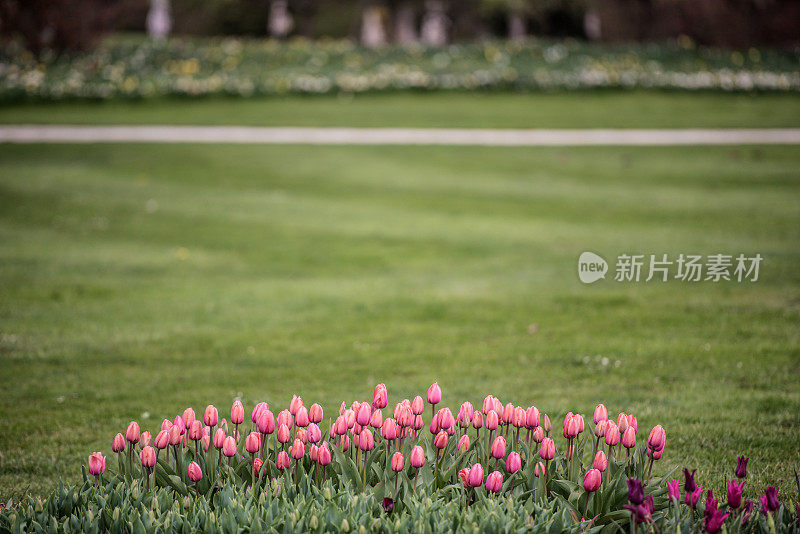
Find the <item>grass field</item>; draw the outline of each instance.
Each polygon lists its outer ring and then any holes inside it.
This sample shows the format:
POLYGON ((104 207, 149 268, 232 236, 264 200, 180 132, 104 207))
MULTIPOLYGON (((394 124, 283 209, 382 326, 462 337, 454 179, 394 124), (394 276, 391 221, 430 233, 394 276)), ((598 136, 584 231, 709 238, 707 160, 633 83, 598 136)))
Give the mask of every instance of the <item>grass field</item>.
MULTIPOLYGON (((376 381, 387 382, 391 401, 423 391, 436 378, 444 388, 444 403, 479 402, 489 392, 521 405, 535 404, 559 423, 567 409, 589 414, 597 401, 638 415, 642 438, 656 422, 667 427, 667 449, 661 469, 677 464, 700 468, 700 482, 720 489, 739 452, 752 456, 750 494, 777 480, 784 498, 794 494, 791 467, 800 465, 800 147, 616 148, 559 148, 219 146, 148 145, 0 146, 0 498, 47 491, 59 477, 75 481, 90 450, 110 451, 110 438, 133 418, 151 430, 187 406, 200 410, 210 401, 225 411, 235 397, 279 405, 296 393, 324 405, 329 415, 341 399, 368 398, 376 381), (757 283, 579 283, 575 260, 586 249, 613 259, 618 253, 761 253, 765 260, 757 283)), ((125 104, 2 108, 3 122, 158 122, 477 126, 798 126, 797 97, 683 96, 658 95, 640 94, 632 102, 635 110, 654 102, 653 120, 624 108, 620 94, 593 96, 538 96, 522 107, 523 96, 458 97, 450 110, 428 115, 432 97, 395 96, 398 103, 382 115, 369 113, 371 99, 351 114, 335 99, 314 99, 310 112, 293 99, 282 114, 272 101, 181 102, 178 106, 125 104), (483 99, 498 103, 490 121, 483 99)))

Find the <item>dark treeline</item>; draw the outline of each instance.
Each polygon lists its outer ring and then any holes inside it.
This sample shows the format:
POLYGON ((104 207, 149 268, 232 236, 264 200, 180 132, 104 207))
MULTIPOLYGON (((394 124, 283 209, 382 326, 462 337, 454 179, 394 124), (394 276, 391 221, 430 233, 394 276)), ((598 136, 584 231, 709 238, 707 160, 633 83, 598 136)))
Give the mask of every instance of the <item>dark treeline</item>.
POLYGON ((684 35, 703 45, 737 47, 758 45, 775 46, 794 46, 800 43, 800 1, 796 0, 0 0, 0 34, 5 39, 20 38, 33 50, 75 50, 90 47, 103 33, 111 31, 147 31, 156 37, 169 34, 267 36, 282 39, 294 36, 339 38, 348 37, 374 47, 391 43, 440 45, 455 41, 494 38, 524 39, 529 36, 568 37, 610 42, 657 41, 684 35))

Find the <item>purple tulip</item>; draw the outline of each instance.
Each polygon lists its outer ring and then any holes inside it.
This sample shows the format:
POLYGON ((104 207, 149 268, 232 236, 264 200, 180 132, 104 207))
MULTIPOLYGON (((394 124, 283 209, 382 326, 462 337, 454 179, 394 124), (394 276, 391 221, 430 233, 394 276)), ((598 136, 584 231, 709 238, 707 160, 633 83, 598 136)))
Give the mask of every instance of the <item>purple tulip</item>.
POLYGON ((705 517, 705 530, 710 534, 714 534, 720 531, 723 526, 725 521, 730 514, 722 514, 719 510, 715 509, 710 513, 706 512, 705 517))
POLYGON ((732 481, 728 481, 727 488, 727 500, 729 507, 735 510, 741 506, 744 481, 738 483, 734 480, 730 480, 732 481))
POLYGON ((697 505, 703 492, 702 486, 697 486, 693 492, 689 493, 687 491, 685 498, 685 503, 694 509, 697 505))
POLYGON ((749 458, 743 455, 739 455, 737 459, 737 466, 735 470, 735 476, 739 479, 744 479, 747 474, 747 465, 749 458))
POLYGON ((684 485, 684 489, 688 495, 694 492, 697 488, 697 486, 694 479, 694 475, 696 471, 696 469, 690 472, 687 468, 683 470, 685 479, 684 485))
POLYGON ((678 502, 680 499, 680 484, 678 480, 673 479, 667 483, 668 495, 670 500, 678 502))
POLYGON ((742 525, 746 524, 749 520, 751 516, 754 504, 752 500, 747 500, 745 503, 741 523, 742 525))
POLYGON ((777 496, 778 491, 774 486, 769 486, 766 490, 764 494, 760 497, 761 505, 761 509, 762 513, 766 514, 776 512, 780 507, 780 503, 777 496))
POLYGON ((631 478, 627 480, 629 490, 628 493, 628 497, 630 502, 635 505, 641 505, 644 501, 644 494, 642 484, 640 480, 631 478))
POLYGON ((647 507, 643 503, 638 505, 624 505, 623 508, 630 510, 633 518, 636 523, 643 523, 648 522, 651 518, 651 513, 647 507))
POLYGON ((382 502, 382 506, 384 510, 387 514, 391 513, 393 509, 393 499, 389 497, 385 497, 382 502))

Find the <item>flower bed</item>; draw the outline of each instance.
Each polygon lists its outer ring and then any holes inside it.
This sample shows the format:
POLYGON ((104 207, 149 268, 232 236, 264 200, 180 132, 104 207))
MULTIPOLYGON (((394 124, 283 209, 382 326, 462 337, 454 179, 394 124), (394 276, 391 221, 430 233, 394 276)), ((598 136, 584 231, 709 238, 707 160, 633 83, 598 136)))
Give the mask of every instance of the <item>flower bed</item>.
POLYGON ((684 485, 667 475, 652 476, 653 464, 661 460, 666 448, 666 430, 659 424, 642 440, 635 415, 621 413, 612 419, 603 404, 597 406, 589 425, 580 414, 567 413, 560 431, 554 431, 548 415, 487 396, 478 410, 465 401, 456 413, 441 405, 441 390, 435 382, 423 397, 399 401, 385 418, 389 395, 383 383, 376 386, 372 402, 342 403, 338 414, 326 422, 321 405, 306 407, 300 397, 293 397, 288 408, 274 414, 265 401, 254 406, 247 422, 244 405, 235 400, 228 421, 210 404, 199 419, 190 407, 172 420, 165 419, 155 436, 134 421, 111 441, 112 458, 98 452, 90 454, 81 487, 58 487, 45 501, 35 497, 24 503, 9 503, 0 514, 0 531, 100 531, 133 532, 233 531, 246 527, 251 531, 347 531, 359 529, 378 531, 529 531, 540 532, 693 531, 799 532, 798 515, 782 504, 774 488, 767 488, 758 504, 742 499, 748 461, 741 456, 723 503, 694 482, 694 473, 684 469, 684 485))
POLYGON ((163 96, 310 94, 338 92, 355 93, 392 90, 474 90, 478 89, 547 90, 610 88, 643 88, 739 91, 800 91, 799 51, 763 50, 727 51, 694 47, 691 43, 656 45, 606 46, 566 41, 560 42, 532 41, 525 44, 509 42, 452 45, 442 49, 418 47, 391 47, 376 51, 361 48, 348 41, 294 41, 284 44, 272 41, 229 39, 174 39, 161 44, 139 38, 119 37, 110 39, 88 54, 41 59, 13 45, 0 52, 0 101, 27 99, 58 100, 72 98, 102 99, 123 97, 136 98, 163 96))

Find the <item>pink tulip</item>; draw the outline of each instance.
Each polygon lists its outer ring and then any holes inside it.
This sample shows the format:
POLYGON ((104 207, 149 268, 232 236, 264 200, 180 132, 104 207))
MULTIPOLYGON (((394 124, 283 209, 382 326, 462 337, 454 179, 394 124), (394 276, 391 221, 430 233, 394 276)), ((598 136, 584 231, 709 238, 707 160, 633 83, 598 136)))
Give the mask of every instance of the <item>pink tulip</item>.
POLYGON ((615 446, 618 444, 620 436, 617 425, 613 421, 609 420, 606 425, 605 438, 605 443, 610 446, 615 446))
POLYGON ((364 426, 368 425, 370 420, 371 414, 371 410, 370 405, 366 403, 362 403, 359 407, 356 416, 356 421, 360 426, 364 426))
POLYGON ((535 465, 534 470, 534 474, 537 478, 545 474, 545 465, 543 462, 539 462, 535 465))
POLYGON ((192 422, 196 420, 195 411, 190 407, 183 411, 182 419, 186 428, 189 428, 192 422))
POLYGON ((308 410, 303 406, 300 406, 295 417, 295 421, 297 425, 302 428, 307 427, 310 422, 308 414, 308 410))
POLYGON ((608 422, 608 420, 602 420, 597 423, 594 431, 594 435, 599 438, 600 437, 604 437, 605 435, 606 429, 608 422))
MULTIPOLYGON (((204 451, 208 451, 210 445, 211 439, 209 434, 204 433, 200 441, 202 447, 204 451)), ((209 427, 204 427, 207 428, 209 427)))
POLYGON ((459 478, 461 481, 462 485, 466 488, 470 487, 469 484, 469 473, 470 469, 468 468, 463 468, 459 470, 458 474, 459 478))
POLYGON ((413 428, 418 431, 422 429, 424 425, 424 423, 423 419, 421 415, 416 415, 414 421, 414 423, 413 428))
POLYGON ((149 431, 145 431, 141 433, 139 442, 139 446, 142 448, 151 444, 152 439, 152 435, 149 431))
POLYGON ((272 412, 268 409, 263 409, 259 415, 257 421, 257 427, 260 433, 265 434, 272 434, 275 430, 276 422, 272 412))
POLYGON ((457 448, 459 452, 463 453, 469 451, 471 447, 469 436, 465 433, 459 440, 457 448))
POLYGON ((303 405, 302 398, 294 395, 293 396, 289 406, 289 411, 291 415, 295 416, 303 405))
POLYGON ((532 406, 527 409, 526 414, 526 419, 525 426, 529 429, 533 429, 539 426, 540 420, 540 414, 538 410, 535 406, 532 406))
POLYGON ((494 471, 486 477, 486 487, 487 491, 495 493, 499 493, 501 491, 503 483, 503 478, 502 474, 498 471, 494 471))
POLYGON ((320 465, 325 466, 329 465, 331 462, 331 452, 327 442, 323 442, 323 443, 319 448, 317 456, 317 460, 320 465))
POLYGON ((411 404, 412 413, 417 416, 422 414, 424 410, 424 402, 421 396, 417 395, 414 398, 411 404))
POLYGON ((489 412, 493 411, 494 407, 494 399, 492 395, 487 395, 483 401, 482 410, 483 414, 488 416, 489 412))
POLYGON ((622 445, 628 449, 634 448, 636 444, 636 435, 634 427, 629 426, 623 434, 622 439, 622 445))
POLYGON ((496 430, 499 425, 499 417, 497 413, 491 410, 486 416, 486 428, 491 431, 496 430))
POLYGON ((307 437, 308 441, 314 443, 318 443, 322 438, 321 431, 316 423, 310 423, 306 430, 307 430, 307 437))
POLYGON ((398 429, 394 419, 390 418, 385 419, 381 428, 381 436, 386 440, 390 441, 396 439, 398 435, 398 429))
POLYGON ((106 459, 101 452, 94 452, 89 456, 88 461, 88 468, 89 472, 93 475, 98 476, 104 472, 106 464, 106 459))
POLYGON ((195 441, 199 441, 202 437, 203 423, 198 420, 193 420, 189 428, 188 435, 189 439, 191 439, 195 441))
MULTIPOLYGON (((262 401, 257 404, 253 409, 251 415, 251 420, 254 424, 257 423, 259 417, 262 411, 269 409, 268 404, 262 401)), ((235 423, 233 416, 233 411, 232 409, 231 421, 235 423)))
POLYGON ((295 434, 295 438, 298 439, 304 443, 308 443, 308 435, 307 428, 298 427, 295 434))
POLYGON ((231 436, 229 436, 224 439, 222 450, 223 454, 224 455, 229 458, 234 457, 237 451, 237 447, 236 440, 231 436))
POLYGON ((280 427, 281 425, 285 425, 289 429, 291 429, 293 425, 293 421, 292 414, 287 410, 282 410, 277 417, 276 426, 280 427))
POLYGON ((278 429, 277 434, 277 439, 279 443, 284 444, 288 443, 291 438, 290 430, 285 424, 281 424, 278 429))
POLYGON ((118 453, 124 451, 125 447, 125 437, 121 433, 117 433, 112 442, 112 452, 118 453))
POLYGON ((593 492, 598 490, 601 484, 602 478, 601 472, 597 469, 591 469, 585 474, 583 485, 584 489, 588 492, 593 492))
POLYGON ((172 424, 172 422, 168 419, 164 419, 162 422, 161 426, 161 430, 168 430, 171 428, 172 424))
POLYGON ((323 420, 323 409, 319 404, 315 403, 308 409, 308 417, 310 422, 318 424, 323 420))
POLYGON ((381 428, 383 423, 383 418, 381 409, 375 409, 372 414, 370 418, 369 425, 376 430, 381 428))
POLYGON ((186 429, 187 428, 185 423, 180 415, 177 415, 174 420, 173 423, 173 427, 177 427, 179 434, 183 435, 185 433, 186 429))
POLYGON ((505 457, 507 445, 505 438, 502 436, 497 436, 494 440, 491 446, 491 454, 493 458, 500 459, 505 457))
POLYGON ((655 451, 660 451, 664 448, 666 439, 666 435, 665 431, 661 425, 656 425, 651 431, 648 440, 648 446, 655 451))
POLYGON ((507 472, 511 474, 515 473, 521 470, 521 457, 516 451, 512 451, 508 456, 505 467, 507 472))
POLYGON ((289 455, 284 451, 280 451, 277 456, 276 463, 276 467, 281 471, 291 466, 291 461, 289 455))
POLYGON ((155 465, 156 461, 156 454, 154 449, 150 446, 145 446, 140 453, 140 457, 142 465, 147 468, 151 468, 155 465))
POLYGON ((180 444, 182 438, 182 434, 178 425, 174 425, 169 429, 170 441, 170 445, 174 446, 180 444))
POLYGON ((440 403, 442 394, 441 389, 437 382, 434 382, 429 388, 427 392, 427 402, 430 404, 435 405, 440 403))
POLYGON ((555 455, 555 446, 553 440, 550 438, 544 438, 541 444, 540 451, 540 455, 542 459, 549 460, 553 459, 555 455))
POLYGON ((579 430, 580 420, 579 422, 579 417, 571 412, 570 411, 564 419, 563 430, 563 436, 568 439, 571 439, 577 437, 579 430))
POLYGON ((478 429, 482 428, 483 424, 483 413, 477 410, 473 412, 472 423, 473 428, 478 429))
POLYGON ((233 403, 230 414, 230 418, 231 422, 238 425, 242 423, 244 419, 244 408, 242 402, 239 400, 237 400, 233 403))
POLYGON ((216 449, 220 449, 223 447, 226 436, 225 432, 222 428, 218 428, 215 432, 213 440, 213 444, 216 449))
POLYGON ((638 430, 638 423, 636 417, 632 414, 627 415, 628 425, 629 428, 633 428, 635 434, 638 430))
POLYGON ((204 412, 204 424, 210 427, 213 427, 217 425, 219 416, 217 408, 212 405, 208 405, 204 412))
POLYGON ((482 466, 480 463, 476 463, 469 468, 468 480, 469 486, 474 488, 479 487, 483 485, 484 475, 484 471, 482 466))
POLYGON ((502 423, 505 425, 511 424, 514 418, 515 406, 511 403, 507 403, 504 407, 502 411, 501 418, 502 423))
POLYGON ((358 444, 358 448, 363 451, 369 451, 373 449, 374 445, 374 438, 372 432, 368 429, 363 429, 359 436, 358 444))
POLYGON ((261 438, 259 433, 255 432, 251 432, 246 438, 245 443, 245 448, 248 453, 254 454, 260 450, 261 446, 261 438))
POLYGON ((599 423, 600 421, 604 421, 608 419, 608 412, 604 404, 598 404, 594 411, 594 415, 593 420, 595 424, 599 423))
POLYGON ((658 460, 662 458, 663 452, 664 449, 658 450, 657 451, 653 449, 649 448, 648 447, 647 453, 648 457, 652 458, 654 460, 658 460))
POLYGON ((395 452, 392 457, 390 466, 393 471, 398 472, 403 471, 405 464, 405 460, 403 454, 400 452, 395 452))
POLYGON ((596 454, 594 459, 593 466, 596 470, 600 471, 601 473, 606 471, 607 467, 607 458, 604 451, 600 450, 596 454))
POLYGON ((346 420, 344 415, 340 415, 335 421, 332 427, 336 435, 342 435, 346 434, 348 428, 346 420))
POLYGON ((446 431, 440 431, 434 439, 434 444, 436 448, 440 450, 444 449, 447 445, 449 440, 449 436, 446 431))
POLYGON ((356 423, 356 413, 353 409, 348 409, 343 413, 344 417, 348 429, 352 428, 356 423))
POLYGON ((616 423, 619 433, 623 433, 628 427, 628 419, 626 414, 621 412, 618 416, 617 422, 616 423))
POLYGON ((318 458, 319 447, 315 444, 312 444, 309 449, 309 457, 311 461, 316 462, 317 462, 318 458))
POLYGON ((190 480, 195 483, 200 481, 203 477, 202 469, 198 463, 194 461, 191 461, 188 466, 187 472, 190 480))
POLYGON ((502 418, 503 410, 504 412, 504 407, 502 403, 498 398, 494 397, 493 396, 494 410, 498 415, 498 417, 502 418))
POLYGON ((544 421, 542 424, 543 429, 546 434, 550 432, 551 430, 551 422, 549 417, 546 413, 544 416, 544 421))
POLYGON ((141 434, 139 426, 137 422, 131 421, 128 426, 126 432, 126 437, 127 441, 131 443, 131 444, 138 443, 141 434))
POLYGON ((404 403, 401 407, 399 414, 399 418, 397 418, 397 422, 400 426, 407 427, 413 427, 415 420, 415 416, 412 411, 409 403, 404 403))
POLYGON ((521 407, 515 407, 512 423, 513 426, 518 429, 524 427, 526 424, 526 414, 525 410, 521 407))
POLYGON ((161 430, 157 435, 154 441, 155 448, 162 450, 166 448, 170 443, 170 434, 169 430, 161 430))
POLYGON ((387 406, 388 400, 388 396, 387 389, 385 384, 377 384, 374 390, 373 405, 376 409, 381 409, 387 406))
POLYGON ((413 467, 418 468, 423 467, 425 460, 425 455, 424 451, 422 447, 417 445, 412 448, 410 455, 410 462, 413 467))
POLYGON ((438 419, 438 423, 441 429, 449 430, 454 428, 455 420, 449 408, 443 408, 437 412, 438 419))
POLYGON ((433 416, 435 417, 432 417, 431 422, 429 428, 431 435, 435 435, 439 433, 440 429, 437 416, 433 416))
POLYGON ((540 443, 543 441, 544 437, 544 432, 541 426, 537 426, 534 430, 532 434, 532 438, 536 443, 540 443))
POLYGON ((297 460, 302 459, 305 453, 305 446, 303 442, 299 439, 295 439, 290 449, 291 457, 297 460))

